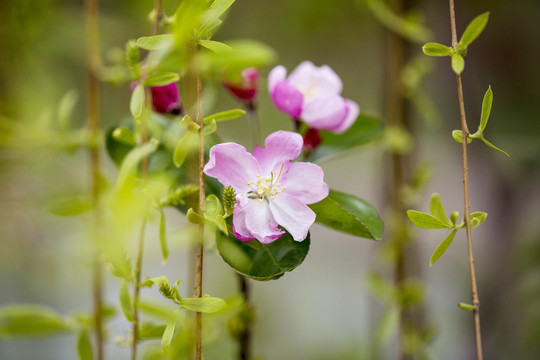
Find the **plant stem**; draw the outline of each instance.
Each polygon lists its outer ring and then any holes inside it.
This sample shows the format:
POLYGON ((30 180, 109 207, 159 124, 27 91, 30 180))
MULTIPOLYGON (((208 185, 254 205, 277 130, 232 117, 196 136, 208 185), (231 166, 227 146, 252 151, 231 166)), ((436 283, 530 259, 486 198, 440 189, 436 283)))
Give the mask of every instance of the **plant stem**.
MULTIPOLYGON (((251 357, 251 344, 252 332, 251 319, 247 320, 241 333, 239 341, 240 345, 239 358, 241 360, 249 360, 251 357)), ((244 276, 238 273, 238 277, 240 284, 240 288, 244 301, 244 305, 248 311, 252 311, 252 306, 250 303, 250 285, 249 280, 244 276)))
MULTIPOLYGON (((205 163, 204 140, 204 130, 202 104, 202 81, 200 73, 196 75, 197 94, 196 103, 196 113, 197 123, 200 127, 199 132, 199 195, 198 214, 204 214, 206 196, 205 195, 205 176, 203 171, 205 163)), ((198 225, 199 229, 198 234, 198 241, 196 249, 196 267, 194 297, 201 298, 202 296, 203 266, 204 244, 204 223, 198 225)), ((196 312, 196 360, 201 360, 202 356, 202 313, 196 312)))
POLYGON ((259 146, 261 141, 260 136, 260 124, 258 116, 257 111, 256 105, 247 106, 248 114, 251 123, 252 141, 253 148, 255 148, 258 144, 259 146))
POLYGON ((155 0, 155 4, 154 8, 155 12, 155 16, 153 24, 153 35, 158 35, 159 31, 159 25, 162 15, 162 1, 160 0, 155 0))
MULTIPOLYGON (((475 307, 473 311, 474 319, 477 360, 483 360, 481 336, 480 318, 479 309, 479 300, 476 279, 470 222, 469 194, 468 173, 467 144, 467 139, 469 132, 466 120, 461 75, 456 74, 458 97, 462 130, 463 174, 464 204, 464 213, 467 237, 468 254, 470 271, 472 299, 472 302, 475 307)), ((449 0, 452 38, 452 47, 455 49, 458 43, 457 38, 455 19, 454 0, 449 0)))
MULTIPOLYGON (((86 31, 88 51, 87 85, 88 91, 87 129, 91 140, 90 146, 91 197, 94 210, 94 225, 92 237, 94 241, 97 241, 97 234, 100 223, 98 207, 99 205, 99 183, 100 165, 99 148, 96 142, 99 136, 100 123, 99 110, 99 89, 98 74, 100 63, 100 53, 99 36, 98 15, 99 11, 98 0, 85 0, 86 31)), ((93 264, 93 286, 93 311, 94 327, 96 346, 96 359, 102 360, 104 356, 104 347, 103 324, 102 320, 103 314, 103 283, 102 266, 99 254, 99 250, 96 245, 93 264)))

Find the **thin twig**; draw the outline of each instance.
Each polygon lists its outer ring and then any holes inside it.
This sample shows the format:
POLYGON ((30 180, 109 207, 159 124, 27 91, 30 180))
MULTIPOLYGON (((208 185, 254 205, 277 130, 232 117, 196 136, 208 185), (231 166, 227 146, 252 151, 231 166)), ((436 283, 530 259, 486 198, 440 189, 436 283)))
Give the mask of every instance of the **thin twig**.
POLYGON ((142 220, 139 236, 139 240, 137 254, 137 258, 135 268, 135 280, 133 298, 133 315, 132 332, 133 336, 132 343, 131 360, 135 360, 137 353, 138 336, 139 320, 139 316, 138 307, 140 295, 140 287, 143 257, 144 243, 145 234, 146 228, 146 217, 142 220))
POLYGON ((159 24, 161 20, 162 14, 162 1, 160 0, 155 0, 155 5, 154 9, 155 13, 155 16, 153 24, 153 36, 158 35, 159 31, 159 24))
MULTIPOLYGON (((203 171, 205 163, 204 140, 204 130, 202 106, 202 84, 201 75, 197 74, 196 82, 197 86, 196 112, 197 116, 197 123, 200 127, 199 132, 199 199, 198 210, 200 214, 204 214, 206 196, 205 195, 205 176, 203 171)), ((196 271, 194 296, 199 298, 202 297, 203 266, 204 244, 204 223, 199 225, 198 243, 196 249, 196 271)), ((196 360, 202 360, 202 313, 196 312, 196 360)))
MULTIPOLYGON (((475 270, 470 221, 469 191, 468 176, 467 141, 469 131, 467 126, 463 95, 461 75, 456 74, 457 83, 458 99, 459 103, 462 132, 463 171, 464 205, 464 213, 467 236, 468 256, 469 260, 472 298, 472 302, 475 307, 473 311, 475 328, 475 336, 477 360, 483 360, 481 336, 480 318, 479 309, 479 299, 477 287, 475 270)), ((458 43, 457 38, 455 19, 454 0, 449 0, 452 38, 452 45, 455 50, 458 43)))
MULTIPOLYGON (((88 52, 88 66, 87 70, 88 94, 88 110, 87 127, 90 139, 90 159, 91 195, 94 212, 94 217, 93 240, 97 242, 97 234, 99 227, 99 185, 100 163, 99 150, 96 140, 99 134, 100 122, 99 113, 100 109, 99 102, 99 89, 98 74, 100 63, 100 53, 98 15, 99 9, 98 4, 98 0, 85 0, 86 31, 88 52)), ((104 342, 102 317, 103 313, 103 283, 102 266, 99 254, 99 249, 96 248, 93 264, 93 310, 94 328, 96 344, 96 359, 102 360, 104 356, 103 344, 104 342)))

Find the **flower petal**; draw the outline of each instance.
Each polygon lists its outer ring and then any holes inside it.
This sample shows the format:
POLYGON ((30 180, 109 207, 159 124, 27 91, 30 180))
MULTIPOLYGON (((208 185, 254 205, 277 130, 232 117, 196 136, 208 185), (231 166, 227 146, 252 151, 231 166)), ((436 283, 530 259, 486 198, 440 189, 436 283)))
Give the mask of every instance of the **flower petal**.
POLYGON ((284 80, 275 84, 271 93, 273 102, 277 108, 281 111, 286 113, 290 116, 295 119, 299 117, 302 111, 302 105, 304 100, 304 96, 300 91, 286 81, 284 80))
POLYGON ((280 82, 284 80, 285 80, 287 72, 286 68, 283 66, 279 65, 279 66, 274 67, 270 72, 268 76, 268 89, 270 94, 272 94, 276 85, 280 82))
POLYGON ((209 176, 217 178, 224 186, 232 186, 237 193, 243 193, 250 190, 250 186, 247 185, 248 182, 255 179, 255 175, 261 173, 261 169, 257 161, 254 156, 247 152, 244 147, 235 143, 223 143, 214 146, 210 149, 209 160, 204 169, 204 173, 209 176))
POLYGON ((248 207, 252 200, 245 198, 237 197, 237 203, 234 210, 233 215, 233 232, 236 238, 242 241, 250 241, 255 238, 249 231, 246 225, 246 216, 248 212, 248 207))
POLYGON ((323 95, 339 95, 341 92, 343 87, 342 82, 338 75, 329 67, 325 65, 317 67, 309 61, 304 61, 289 75, 288 79, 289 83, 304 92, 305 96, 309 98, 317 97, 323 95))
POLYGON ((303 241, 306 237, 310 227, 314 223, 316 216, 314 212, 306 205, 294 197, 284 192, 278 196, 273 200, 269 202, 269 207, 272 214, 277 223, 286 229, 292 236, 295 241, 303 241))
POLYGON ((300 154, 302 150, 303 142, 302 136, 297 133, 286 131, 277 131, 268 136, 265 141, 265 149, 258 146, 253 150, 253 156, 256 158, 260 165, 264 176, 268 176, 272 172, 283 170, 282 173, 287 171, 290 161, 296 159, 300 154), (284 168, 281 169, 282 164, 284 164, 284 168))
POLYGON ((258 200, 253 199, 249 199, 248 211, 246 211, 245 222, 247 228, 254 237, 262 243, 269 243, 281 237, 285 232, 279 228, 277 223, 272 216, 269 209, 268 201, 264 201, 260 204, 258 200))
POLYGON ((340 134, 346 131, 353 125, 357 118, 359 114, 360 110, 358 104, 353 101, 348 99, 344 99, 346 107, 346 113, 345 117, 342 122, 333 128, 327 128, 327 130, 340 134))
POLYGON ((283 190, 283 192, 297 199, 305 204, 311 204, 320 201, 328 196, 329 190, 328 186, 323 180, 324 175, 323 170, 319 166, 312 163, 300 162, 296 162, 291 164, 287 173, 283 176, 282 185, 286 186, 286 190, 283 190))
POLYGON ((302 120, 306 122, 310 127, 318 129, 329 130, 338 127, 345 119, 347 111, 347 107, 343 98, 338 95, 333 95, 329 96, 324 96, 318 97, 305 103, 302 110, 302 120))

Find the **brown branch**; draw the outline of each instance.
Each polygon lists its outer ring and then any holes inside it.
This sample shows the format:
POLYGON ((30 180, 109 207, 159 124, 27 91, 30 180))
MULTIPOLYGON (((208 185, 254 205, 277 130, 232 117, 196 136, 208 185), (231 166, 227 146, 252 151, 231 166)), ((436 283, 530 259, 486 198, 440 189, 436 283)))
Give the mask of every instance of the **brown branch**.
MULTIPOLYGON (((99 184, 100 162, 99 151, 97 140, 99 136, 100 120, 99 114, 100 110, 99 101, 99 84, 98 75, 100 63, 100 56, 99 33, 98 17, 99 11, 98 0, 85 0, 86 31, 88 54, 87 81, 88 91, 87 128, 90 140, 90 161, 91 197, 94 210, 94 217, 93 240, 97 242, 97 233, 100 226, 99 213, 99 184)), ((103 315, 103 284, 102 265, 99 255, 99 251, 96 247, 96 252, 94 256, 92 280, 94 329, 96 345, 96 359, 102 360, 104 356, 103 315)))
MULTIPOLYGON (((480 318, 479 309, 479 299, 477 287, 472 241, 470 222, 469 190, 468 177, 467 139, 469 132, 467 125, 464 103, 461 74, 456 74, 458 97, 462 130, 463 173, 464 205, 464 213, 467 237, 468 254, 470 271, 472 299, 472 302, 475 307, 473 311, 474 319, 477 360, 483 360, 481 336, 480 318)), ((452 45, 455 50, 457 44, 457 36, 455 20, 454 0, 449 0, 452 38, 452 45)))

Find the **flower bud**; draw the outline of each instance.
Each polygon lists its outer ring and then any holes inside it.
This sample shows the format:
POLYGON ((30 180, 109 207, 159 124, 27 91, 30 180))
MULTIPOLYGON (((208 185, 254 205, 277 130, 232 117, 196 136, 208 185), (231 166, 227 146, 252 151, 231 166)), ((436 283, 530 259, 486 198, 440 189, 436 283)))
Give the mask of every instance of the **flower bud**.
POLYGON ((226 69, 223 74, 223 78, 222 82, 226 89, 235 97, 239 100, 245 103, 249 108, 253 107, 257 96, 258 88, 259 73, 257 69, 253 67, 251 67, 243 70, 240 75, 239 79, 232 80, 228 76, 226 69))
POLYGON ((171 83, 166 85, 160 86, 155 86, 151 87, 152 101, 154 110, 159 113, 177 115, 182 113, 182 108, 177 83, 171 83))
POLYGON ((306 155, 311 153, 315 150, 316 150, 322 141, 322 138, 318 130, 314 128, 309 128, 305 134, 303 140, 303 150, 306 155))

